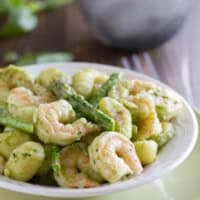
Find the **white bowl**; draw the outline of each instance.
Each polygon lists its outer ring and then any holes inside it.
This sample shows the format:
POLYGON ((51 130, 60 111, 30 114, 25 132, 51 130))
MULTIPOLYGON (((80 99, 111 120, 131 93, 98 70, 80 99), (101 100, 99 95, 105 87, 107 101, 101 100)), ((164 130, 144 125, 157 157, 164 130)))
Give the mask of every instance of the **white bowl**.
MULTIPOLYGON (((52 187, 41 186, 17 181, 9 179, 3 176, 0 176, 0 187, 10 190, 29 194, 36 195, 54 197, 87 197, 91 196, 104 195, 108 193, 116 192, 127 189, 132 188, 143 185, 152 181, 168 173, 182 163, 188 156, 191 152, 196 142, 198 134, 198 127, 196 118, 194 113, 192 109, 188 103, 179 95, 174 91, 173 91, 176 96, 182 100, 183 104, 183 108, 181 112, 178 116, 174 124, 176 130, 176 134, 172 140, 160 151, 158 158, 154 163, 146 167, 141 175, 135 177, 128 180, 122 181, 112 184, 106 184, 96 188, 84 189, 72 189, 52 187)), ((135 78, 139 79, 148 80, 156 83, 167 89, 172 90, 167 86, 160 82, 142 74, 132 71, 106 65, 90 63, 78 63, 74 62, 72 63, 64 63, 44 64, 27 66, 25 69, 27 71, 34 76, 35 76, 41 71, 49 67, 53 67, 57 68, 70 75, 83 68, 93 68, 98 70, 109 74, 113 72, 123 72, 123 77, 127 79, 131 79, 135 78)))

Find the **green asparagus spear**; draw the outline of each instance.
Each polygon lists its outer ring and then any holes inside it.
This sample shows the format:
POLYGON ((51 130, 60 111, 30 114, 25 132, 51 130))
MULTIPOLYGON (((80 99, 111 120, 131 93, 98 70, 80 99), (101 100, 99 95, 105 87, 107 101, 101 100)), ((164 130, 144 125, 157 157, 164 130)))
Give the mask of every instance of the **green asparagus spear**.
POLYGON ((96 93, 94 93, 90 99, 90 103, 94 105, 95 106, 97 106, 101 98, 105 97, 108 93, 111 88, 119 81, 119 75, 118 73, 114 73, 112 74, 111 74, 109 78, 96 93))
POLYGON ((83 96, 76 94, 76 92, 68 85, 59 80, 55 80, 51 82, 50 86, 50 90, 59 98, 61 98, 65 99, 70 102, 75 111, 81 114, 81 116, 85 117, 101 126, 102 127, 106 130, 113 131, 115 126, 114 121, 114 120, 104 113, 96 108, 91 104, 85 100, 83 96))
POLYGON ((31 134, 34 132, 34 127, 32 123, 26 122, 18 119, 8 114, 3 113, 3 111, 0 107, 0 125, 12 127, 31 134))
POLYGON ((55 146, 52 146, 52 158, 53 166, 52 166, 54 173, 59 173, 61 171, 60 158, 60 150, 58 146, 57 145, 53 145, 55 146))

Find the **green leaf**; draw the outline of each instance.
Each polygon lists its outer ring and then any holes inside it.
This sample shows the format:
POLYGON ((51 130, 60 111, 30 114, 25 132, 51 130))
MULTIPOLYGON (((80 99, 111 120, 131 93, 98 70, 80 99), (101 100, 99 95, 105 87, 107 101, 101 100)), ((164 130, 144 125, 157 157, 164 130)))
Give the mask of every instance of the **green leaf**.
POLYGON ((45 7, 46 10, 50 10, 58 8, 72 2, 72 0, 47 0, 45 1, 46 7, 45 5, 46 9, 45 7))
POLYGON ((29 3, 28 3, 27 7, 28 5, 28 7, 32 12, 33 13, 38 13, 46 9, 46 6, 44 1, 33 1, 29 3))
POLYGON ((4 14, 7 13, 8 9, 8 1, 6 0, 0 0, 0 14, 4 14))
POLYGON ((69 53, 59 52, 53 53, 55 52, 43 52, 41 53, 35 53, 27 54, 21 57, 16 63, 16 65, 21 66, 31 64, 51 63, 52 62, 65 62, 72 61, 73 59, 73 55, 69 53))
POLYGON ((7 14, 7 20, 6 22, 0 30, 0 37, 9 37, 21 35, 25 33, 27 33, 33 30, 37 26, 37 22, 38 20, 36 15, 35 14, 42 11, 55 9, 64 5, 71 2, 73 0, 0 0, 0 14, 7 14))
POLYGON ((20 7, 25 5, 26 4, 26 0, 10 0, 8 1, 11 8, 14 7, 20 7))
POLYGON ((7 21, 3 26, 0 31, 0 37, 4 37, 9 36, 9 37, 18 35, 32 31, 36 26, 37 24, 37 17, 28 9, 24 7, 19 7, 15 8, 12 8, 12 9, 9 13, 7 21))

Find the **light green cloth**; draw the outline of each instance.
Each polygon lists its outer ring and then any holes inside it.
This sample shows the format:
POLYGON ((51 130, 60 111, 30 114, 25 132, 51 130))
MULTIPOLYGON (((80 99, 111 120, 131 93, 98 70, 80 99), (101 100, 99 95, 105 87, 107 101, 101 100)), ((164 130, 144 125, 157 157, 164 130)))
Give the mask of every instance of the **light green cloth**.
MULTIPOLYGON (((87 200, 85 199, 94 200, 150 200, 148 199, 157 200, 200 200, 200 141, 200 137, 197 142, 196 146, 192 153, 186 161, 180 166, 175 170, 161 179, 158 179, 150 184, 134 189, 123 192, 113 194, 99 197, 89 198, 84 198, 81 200, 87 200)), ((38 197, 27 195, 21 194, 0 189, 0 199, 3 200, 50 200, 46 197, 38 197)), ((200 123, 200 113, 197 114, 199 123, 200 123)), ((57 200, 60 198, 51 198, 51 200, 57 200)))

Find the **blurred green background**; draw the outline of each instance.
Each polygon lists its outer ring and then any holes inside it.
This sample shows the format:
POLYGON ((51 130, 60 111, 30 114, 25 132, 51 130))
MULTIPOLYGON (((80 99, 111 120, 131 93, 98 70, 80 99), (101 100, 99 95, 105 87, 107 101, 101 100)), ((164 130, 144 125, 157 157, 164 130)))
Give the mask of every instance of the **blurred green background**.
MULTIPOLYGON (((67 5, 73 1, 71 0, 13 0, 0 0, 0 21, 1 19, 0 28, 0 37, 1 39, 21 37, 26 34, 30 33, 37 28, 39 21, 39 16, 41 12, 46 12, 58 9, 62 7, 67 5)), ((44 52, 30 53, 30 52, 24 55, 20 54, 12 50, 3 53, 2 58, 2 63, 6 65, 11 63, 16 64, 21 66, 29 64, 37 63, 54 62, 64 62, 73 60, 73 55, 69 53, 65 52, 50 52, 46 51, 44 52)))

